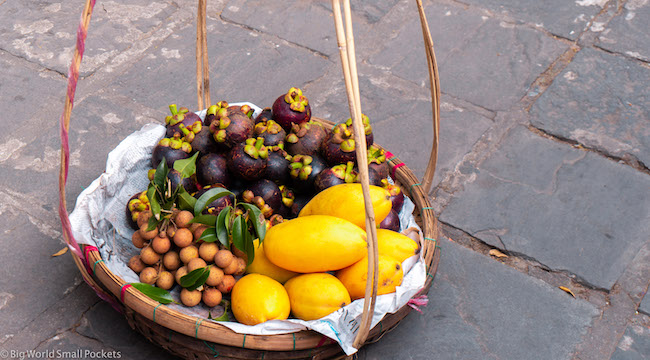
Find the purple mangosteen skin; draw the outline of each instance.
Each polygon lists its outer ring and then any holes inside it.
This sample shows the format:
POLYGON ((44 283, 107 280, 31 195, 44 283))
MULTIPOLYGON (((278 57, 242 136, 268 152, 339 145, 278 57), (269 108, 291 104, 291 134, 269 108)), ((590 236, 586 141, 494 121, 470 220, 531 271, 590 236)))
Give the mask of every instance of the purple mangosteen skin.
POLYGON ((180 149, 173 149, 169 147, 158 145, 156 145, 153 150, 152 157, 151 156, 153 169, 157 168, 164 156, 166 161, 168 168, 173 168, 173 163, 177 160, 185 159, 190 157, 190 155, 184 151, 180 149))
POLYGON ((404 203, 404 196, 403 192, 400 192, 399 194, 391 196, 392 208, 394 210, 397 212, 401 211, 402 208, 404 203))
POLYGON ((249 186, 248 190, 251 190, 255 196, 260 196, 264 199, 265 203, 271 207, 275 212, 281 208, 282 202, 282 195, 280 190, 277 184, 270 180, 266 179, 260 179, 249 186))
POLYGON ((177 185, 182 185, 185 190, 189 193, 193 193, 193 192, 197 191, 197 183, 194 176, 187 178, 182 178, 181 173, 176 170, 172 169, 169 172, 167 177, 170 179, 172 189, 176 189, 177 185))
POLYGON ((268 179, 280 184, 283 184, 288 182, 290 178, 289 173, 289 166, 290 162, 279 152, 275 151, 270 151, 267 161, 267 166, 265 170, 264 178, 268 179))
POLYGON ((340 164, 344 164, 349 161, 356 162, 356 151, 347 152, 340 150, 340 145, 329 141, 324 141, 322 145, 321 152, 324 159, 332 166, 340 164))
POLYGON ((371 162, 368 166, 369 168, 374 170, 381 179, 387 178, 389 174, 389 170, 387 162, 384 162, 380 164, 376 162, 371 162))
POLYGON ((274 101, 272 108, 273 120, 274 120, 283 127, 286 131, 290 131, 292 123, 298 124, 309 121, 311 117, 311 108, 309 104, 305 107, 305 112, 300 112, 294 111, 290 108, 290 104, 285 101, 285 95, 283 94, 274 101))
POLYGON ((398 214, 395 210, 391 209, 391 210, 384 220, 380 223, 380 228, 382 229, 386 229, 394 231, 399 232, 400 228, 400 222, 398 214))
POLYGON ((191 143, 192 147, 192 155, 197 152, 199 152, 199 158, 209 153, 214 153, 220 151, 220 148, 215 141, 207 126, 204 126, 201 131, 196 134, 195 137, 191 143))
POLYGON ((225 154, 215 153, 209 153, 200 158, 197 162, 196 169, 197 181, 203 186, 218 184, 220 184, 226 187, 230 186, 231 182, 231 177, 227 169, 227 162, 225 154))
POLYGON ((241 143, 232 148, 228 155, 227 162, 227 166, 231 173, 244 180, 251 181, 259 179, 264 175, 267 164, 267 159, 263 159, 261 158, 255 159, 249 156, 244 150, 245 144, 241 143))
POLYGON ((192 112, 189 112, 184 114, 183 120, 174 125, 167 125, 166 135, 165 137, 171 138, 177 133, 183 136, 183 134, 180 128, 180 124, 183 124, 187 128, 191 127, 195 122, 202 122, 199 116, 192 112))
POLYGON ((345 180, 340 178, 336 176, 331 168, 328 168, 319 173, 314 182, 314 187, 317 192, 323 191, 325 189, 337 185, 345 183, 345 180))
POLYGON ((261 113, 255 118, 254 123, 256 124, 261 122, 265 122, 269 120, 272 120, 272 112, 271 108, 267 107, 261 111, 261 113))

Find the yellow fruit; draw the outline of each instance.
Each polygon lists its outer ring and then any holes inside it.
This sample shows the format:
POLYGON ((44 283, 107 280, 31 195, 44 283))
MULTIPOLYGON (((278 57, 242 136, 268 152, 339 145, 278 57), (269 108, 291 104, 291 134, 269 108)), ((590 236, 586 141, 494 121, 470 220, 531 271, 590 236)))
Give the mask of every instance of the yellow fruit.
POLYGON ((278 282, 267 276, 259 274, 250 274, 243 277, 235 283, 231 293, 232 309, 235 318, 241 323, 248 325, 255 325, 270 320, 283 320, 287 319, 290 313, 290 304, 288 295, 284 287, 278 282))
MULTIPOLYGON (((362 260, 344 269, 340 270, 336 273, 336 277, 340 280, 349 292, 351 299, 356 300, 365 296, 366 281, 368 277, 367 273, 368 257, 364 257, 362 260)), ((391 293, 395 291, 395 288, 401 284, 403 276, 403 271, 399 261, 387 255, 380 255, 378 263, 378 285, 377 294, 380 295, 391 293)))
POLYGON ((264 242, 260 246, 257 238, 254 242, 255 253, 253 262, 246 268, 246 273, 256 273, 268 276, 283 284, 291 278, 299 274, 285 269, 278 266, 269 261, 264 252, 264 242))
MULTIPOLYGON (((345 219, 364 229, 366 228, 365 223, 365 206, 361 184, 342 184, 333 186, 322 191, 312 198, 304 207, 299 214, 299 217, 310 215, 330 215, 345 219)), ((388 191, 380 187, 370 185, 370 193, 375 215, 375 220, 377 224, 381 223, 391 210, 392 205, 388 191)))
POLYGON ((289 296, 291 307, 291 311, 295 317, 307 321, 321 318, 328 315, 349 304, 351 301, 350 295, 344 285, 335 277, 327 273, 313 273, 309 274, 302 274, 291 279, 285 284, 285 288, 289 296))
POLYGON ((419 246, 417 242, 407 236, 397 232, 385 229, 377 229, 378 253, 388 255, 399 261, 400 263, 419 252, 419 246))
POLYGON ((304 273, 333 271, 349 266, 363 258, 367 253, 367 247, 365 231, 348 221, 340 218, 326 215, 312 215, 289 220, 274 226, 269 229, 263 242, 265 255, 272 263, 282 268, 296 272, 304 273))

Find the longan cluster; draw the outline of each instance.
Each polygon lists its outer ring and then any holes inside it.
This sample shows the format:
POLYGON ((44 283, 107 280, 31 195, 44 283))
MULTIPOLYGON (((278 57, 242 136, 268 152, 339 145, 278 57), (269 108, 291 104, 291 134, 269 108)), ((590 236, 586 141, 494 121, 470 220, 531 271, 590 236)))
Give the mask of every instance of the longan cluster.
POLYGON ((209 267, 209 275, 204 285, 194 290, 183 288, 180 294, 181 302, 187 306, 197 306, 201 301, 210 308, 216 306, 221 302, 223 294, 230 293, 236 281, 235 276, 244 274, 247 263, 245 255, 233 246, 233 251, 223 247, 220 243, 199 241, 202 234, 207 229, 206 225, 191 222, 194 217, 190 211, 175 211, 165 229, 157 228, 147 232, 148 222, 152 212, 142 212, 138 217, 137 222, 139 230, 135 231, 132 237, 133 244, 141 250, 139 255, 134 255, 129 261, 128 266, 139 275, 141 282, 153 285, 166 290, 171 289, 176 284, 181 285, 181 277, 199 268, 209 267))

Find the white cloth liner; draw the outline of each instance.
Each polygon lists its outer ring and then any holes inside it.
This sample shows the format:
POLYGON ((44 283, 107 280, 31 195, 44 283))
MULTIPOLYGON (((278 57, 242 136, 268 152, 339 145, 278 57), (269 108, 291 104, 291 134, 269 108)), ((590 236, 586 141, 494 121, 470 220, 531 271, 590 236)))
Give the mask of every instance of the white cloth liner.
MULTIPOLYGON (((127 223, 125 210, 127 202, 133 194, 146 190, 149 182, 147 172, 151 168, 150 159, 153 148, 165 133, 165 127, 160 124, 149 124, 125 138, 108 156, 105 172, 88 186, 78 197, 75 208, 70 217, 74 236, 79 244, 93 245, 98 248, 107 267, 127 282, 139 282, 138 275, 127 266, 128 260, 140 251, 130 242, 133 231, 127 223)), ((351 355, 357 351, 352 345, 360 324, 363 307, 363 299, 358 299, 347 306, 321 319, 312 321, 304 321, 296 319, 268 321, 259 325, 249 326, 236 322, 219 322, 237 333, 266 335, 292 333, 306 329, 314 330, 338 342, 347 355, 351 355)), ((421 256, 414 256, 403 262, 404 280, 395 293, 378 296, 372 322, 373 327, 388 313, 392 313, 404 306, 424 285, 426 278, 426 266, 421 256)), ((416 223, 412 214, 416 205, 406 196, 404 206, 400 213, 401 231, 410 227, 420 228, 416 223)), ((168 304, 171 309, 207 320, 209 309, 202 304, 191 308, 175 304, 168 304)), ((171 293, 174 298, 179 301, 179 291, 177 286, 171 293)), ((255 111, 255 116, 261 112, 261 108, 247 102, 255 111)), ((201 118, 205 117, 206 109, 198 113, 201 118)))

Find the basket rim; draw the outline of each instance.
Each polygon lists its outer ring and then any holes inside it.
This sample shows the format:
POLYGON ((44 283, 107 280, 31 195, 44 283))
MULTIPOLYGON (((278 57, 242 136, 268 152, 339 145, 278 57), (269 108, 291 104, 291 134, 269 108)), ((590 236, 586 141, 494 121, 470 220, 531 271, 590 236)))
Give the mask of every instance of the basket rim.
MULTIPOLYGON (((287 334, 264 335, 244 334, 238 333, 219 323, 182 313, 167 307, 141 293, 114 273, 104 264, 98 251, 88 251, 89 263, 93 264, 93 275, 98 279, 100 284, 107 288, 121 303, 125 307, 158 324, 174 331, 202 340, 225 345, 241 344, 242 348, 262 350, 276 350, 285 351, 310 349, 317 347, 325 335, 309 329, 287 334)), ((413 172, 395 155, 386 160, 393 168, 393 179, 415 204, 414 214, 419 213, 424 240, 421 246, 427 272, 427 279, 418 294, 423 295, 427 293, 437 270, 439 258, 439 248, 436 243, 438 236, 438 223, 428 198, 421 189, 413 172)), ((405 305, 394 313, 386 314, 380 323, 402 311, 407 310, 393 326, 410 311, 409 305, 405 305)), ((391 326, 383 330, 383 325, 374 327, 369 335, 369 340, 388 330, 391 326), (384 331, 377 331, 379 327, 384 331)), ((315 117, 311 118, 329 128, 334 126, 333 122, 315 117)), ((82 263, 75 262, 81 272, 87 271, 82 263)), ((383 149, 380 144, 375 144, 383 149)))

